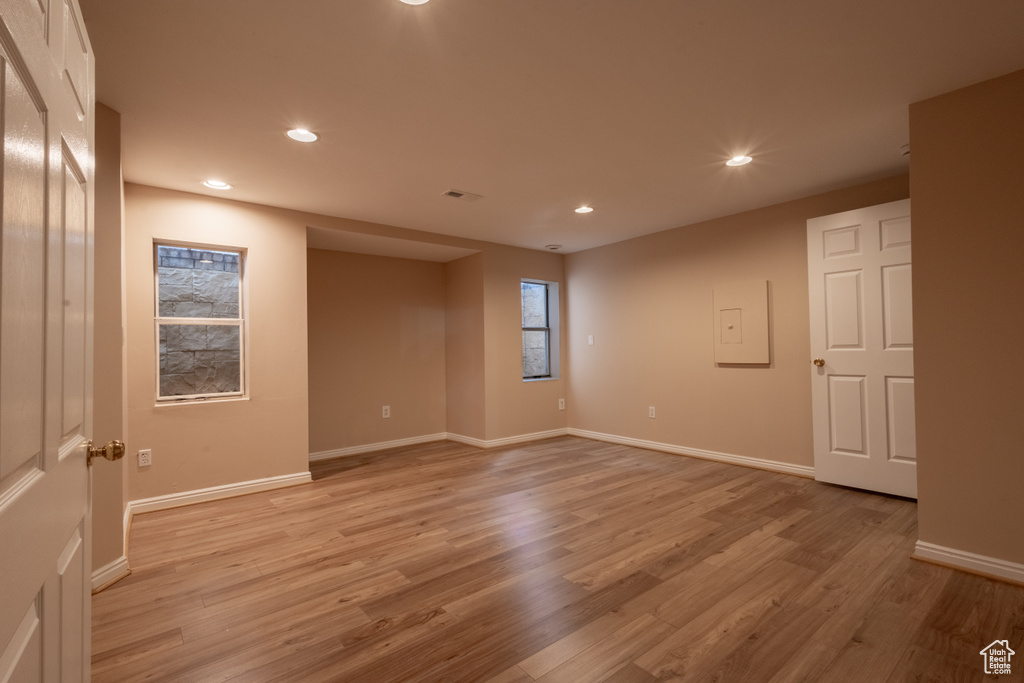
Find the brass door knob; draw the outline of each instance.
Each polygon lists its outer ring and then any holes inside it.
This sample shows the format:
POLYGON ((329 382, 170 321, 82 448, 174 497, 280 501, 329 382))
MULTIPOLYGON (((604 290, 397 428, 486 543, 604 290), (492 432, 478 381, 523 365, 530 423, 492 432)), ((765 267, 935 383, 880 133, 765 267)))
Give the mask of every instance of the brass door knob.
POLYGON ((120 459, 125 455, 125 444, 119 440, 112 440, 103 447, 99 448, 94 448, 91 440, 87 442, 87 464, 91 465, 93 458, 98 457, 102 457, 113 462, 120 459))
POLYGON ((815 358, 815 359, 811 361, 815 366, 820 367, 824 367, 825 363, 824 359, 820 358, 815 358))

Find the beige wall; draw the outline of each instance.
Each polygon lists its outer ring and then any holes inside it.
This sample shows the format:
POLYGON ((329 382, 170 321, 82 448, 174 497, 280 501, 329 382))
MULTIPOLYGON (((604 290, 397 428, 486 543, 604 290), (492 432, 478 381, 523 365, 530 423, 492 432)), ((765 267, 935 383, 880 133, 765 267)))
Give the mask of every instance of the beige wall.
POLYGON ((446 376, 446 432, 481 440, 486 437, 484 349, 484 258, 482 252, 447 263, 445 268, 446 280, 446 328, 445 332, 446 376))
POLYGON ((575 428, 690 448, 806 466, 813 466, 811 411, 806 219, 908 197, 908 177, 901 176, 646 236, 567 256, 570 385, 569 424, 575 428), (767 366, 718 366, 714 365, 712 291, 716 285, 755 279, 769 280, 771 364, 767 366), (656 407, 656 419, 648 418, 648 406, 656 407), (587 345, 587 335, 594 335, 594 346, 587 345))
POLYGON ((314 453, 445 432, 445 266, 439 263, 312 249, 307 250, 308 311, 309 423, 310 451, 314 453), (392 418, 382 419, 382 405, 390 406, 392 418))
POLYGON ((447 372, 447 431, 453 434, 489 441, 566 428, 567 412, 558 410, 558 399, 566 396, 567 365, 565 361, 565 284, 562 255, 491 244, 485 244, 480 253, 446 264, 447 290, 446 344, 447 372), (523 278, 559 283, 562 329, 560 349, 562 361, 560 378, 525 382, 522 378, 522 348, 520 283, 523 278))
POLYGON ((127 315, 128 431, 131 447, 127 469, 130 497, 134 500, 247 481, 308 471, 308 420, 305 223, 285 214, 254 205, 126 183, 125 198, 127 285, 127 315), (153 243, 156 238, 247 249, 248 336, 247 341, 249 399, 155 406, 156 347, 153 317, 154 306, 153 243), (134 461, 135 449, 153 448, 153 466, 141 470, 134 461))
MULTIPOLYGON (((122 196, 120 146, 120 114, 101 104, 96 105, 96 144, 94 350, 93 441, 103 445, 112 439, 125 439, 123 415, 122 278, 122 196)), ((92 561, 94 571, 120 559, 125 554, 123 524, 125 507, 124 488, 124 460, 112 463, 100 459, 91 467, 93 490, 92 523, 92 561)))
POLYGON ((915 104, 910 109, 912 157, 912 204, 914 239, 914 309, 917 437, 919 460, 919 524, 921 541, 1024 564, 1024 536, 1019 529, 1024 510, 1024 356, 1021 352, 1024 333, 1024 70, 915 104))
POLYGON ((564 397, 568 367, 564 359, 560 380, 522 382, 519 279, 530 278, 560 282, 563 321, 566 301, 562 255, 453 238, 129 184, 126 188, 128 355, 128 499, 135 500, 303 471, 307 454, 450 432, 485 441, 567 427, 566 412, 558 410, 558 399, 564 397), (152 245, 155 238, 248 248, 251 400, 155 406, 152 245), (446 264, 305 249, 305 229, 310 225, 476 249, 481 252, 446 264), (139 469, 133 454, 140 448, 153 448, 153 466, 139 469), (344 333, 353 320, 365 326, 367 334, 353 336, 344 333), (391 405, 392 418, 381 418, 381 405, 391 405))
POLYGON ((560 379, 522 381, 522 309, 520 282, 525 278, 559 283, 561 318, 565 318, 565 298, 564 258, 561 254, 494 245, 483 252, 484 296, 484 348, 486 440, 492 440, 564 428, 568 425, 567 412, 558 410, 558 399, 566 397, 568 369, 565 361, 565 333, 560 334, 562 363, 560 379))

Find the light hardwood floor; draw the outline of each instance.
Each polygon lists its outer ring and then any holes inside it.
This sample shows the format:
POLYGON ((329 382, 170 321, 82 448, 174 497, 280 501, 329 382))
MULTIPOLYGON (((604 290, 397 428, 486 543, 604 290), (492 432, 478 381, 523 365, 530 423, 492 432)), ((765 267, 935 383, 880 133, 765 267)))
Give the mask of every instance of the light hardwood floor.
POLYGON ((826 485, 801 478, 569 437, 488 451, 446 442, 317 463, 313 484, 136 516, 129 549, 133 575, 93 597, 93 678, 102 681, 355 681, 633 682, 663 680, 704 681, 986 681, 979 651, 995 639, 1008 639, 1020 658, 1013 680, 1024 670, 1024 588, 908 559, 916 539, 916 505, 909 501, 826 485))

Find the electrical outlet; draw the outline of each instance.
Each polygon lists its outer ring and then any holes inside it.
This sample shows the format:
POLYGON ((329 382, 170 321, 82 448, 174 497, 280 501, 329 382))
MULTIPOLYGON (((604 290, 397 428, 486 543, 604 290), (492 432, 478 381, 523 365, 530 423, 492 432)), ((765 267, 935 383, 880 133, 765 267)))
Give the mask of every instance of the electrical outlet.
POLYGON ((152 465, 152 453, 151 449, 138 450, 138 463, 139 467, 148 467, 152 465))
POLYGON ((588 335, 588 345, 593 346, 594 344, 594 335, 588 335))
POLYGON ((558 402, 558 406, 559 410, 565 410, 565 399, 563 398, 559 398, 558 402))
POLYGON ((391 411, 390 406, 386 405, 385 404, 382 408, 382 418, 390 418, 391 416, 391 411))
POLYGON ((649 409, 649 418, 655 419, 656 415, 655 406, 650 406, 649 409))

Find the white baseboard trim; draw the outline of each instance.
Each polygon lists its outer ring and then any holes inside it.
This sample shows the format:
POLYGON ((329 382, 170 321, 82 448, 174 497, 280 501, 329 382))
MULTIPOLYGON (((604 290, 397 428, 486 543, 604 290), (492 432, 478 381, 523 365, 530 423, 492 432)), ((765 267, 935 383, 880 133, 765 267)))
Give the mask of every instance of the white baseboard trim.
POLYGON ((421 436, 318 452, 310 453, 309 458, 310 462, 373 452, 394 448, 433 442, 448 440, 463 444, 486 449, 522 443, 567 435, 570 431, 565 428, 557 429, 490 440, 485 440, 449 432, 421 436))
POLYGON ((484 440, 453 433, 447 433, 447 439, 453 441, 467 445, 486 449, 523 443, 568 435, 570 431, 567 427, 545 431, 513 436, 490 440, 484 440))
POLYGON ((375 443, 317 452, 309 453, 309 461, 312 462, 384 450, 401 447, 445 440, 449 436, 445 433, 434 434, 375 443))
POLYGON ((777 472, 812 478, 814 477, 814 468, 787 463, 738 455, 685 447, 675 445, 572 428, 568 428, 569 435, 596 440, 699 458, 777 472))
POLYGON ((182 506, 297 485, 312 481, 311 474, 307 471, 293 474, 236 483, 138 500, 129 501, 129 514, 132 515, 182 506))
POLYGON ((933 544, 919 540, 916 544, 913 557, 967 571, 1004 579, 1024 584, 1024 564, 1017 563, 933 544))
POLYGON ((815 468, 738 455, 684 447, 668 444, 572 428, 555 429, 495 439, 486 440, 449 432, 312 453, 308 456, 310 462, 384 450, 399 447, 446 440, 485 449, 500 447, 569 435, 601 441, 700 458, 749 467, 813 478, 815 468))
POLYGON ((94 571, 92 575, 92 593, 96 593, 107 587, 117 581, 127 576, 131 573, 126 556, 123 556, 94 571))

